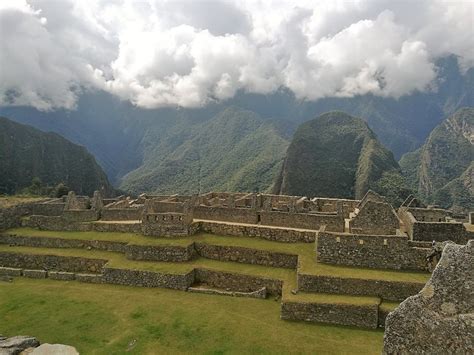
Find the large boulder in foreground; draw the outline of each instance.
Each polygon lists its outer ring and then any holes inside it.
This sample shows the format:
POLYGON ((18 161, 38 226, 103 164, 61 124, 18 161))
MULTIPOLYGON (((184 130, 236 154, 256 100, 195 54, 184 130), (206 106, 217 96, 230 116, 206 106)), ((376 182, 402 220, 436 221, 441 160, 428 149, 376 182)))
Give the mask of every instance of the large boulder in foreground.
POLYGON ((447 244, 443 251, 442 256, 430 279, 420 293, 407 299, 387 317, 385 329, 383 354, 423 353, 436 354, 461 354, 474 353, 474 240, 470 240, 467 245, 447 244))

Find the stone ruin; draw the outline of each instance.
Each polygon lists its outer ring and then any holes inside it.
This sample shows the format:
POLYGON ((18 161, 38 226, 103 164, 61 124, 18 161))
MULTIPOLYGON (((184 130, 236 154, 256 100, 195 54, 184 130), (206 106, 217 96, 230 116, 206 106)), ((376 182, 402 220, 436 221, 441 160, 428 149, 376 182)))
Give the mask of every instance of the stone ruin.
MULTIPOLYGON (((152 237, 178 238, 203 233, 226 236, 253 237, 285 243, 314 243, 314 262, 332 265, 343 265, 351 267, 426 272, 434 268, 440 256, 428 261, 434 239, 436 246, 448 240, 463 244, 474 237, 473 217, 457 216, 449 211, 422 205, 412 196, 396 211, 382 196, 370 191, 360 200, 341 199, 249 193, 230 193, 212 192, 201 195, 151 195, 143 194, 136 198, 124 196, 106 199, 97 192, 92 197, 76 196, 72 191, 66 197, 44 201, 9 213, 7 228, 23 226, 46 230, 115 232, 137 233, 152 237)), ((297 292, 378 296, 383 300, 400 301, 420 290, 424 283, 414 282, 375 280, 300 273, 298 255, 235 246, 209 245, 196 239, 186 246, 120 244, 112 241, 58 240, 19 238, 13 235, 0 235, 3 244, 18 245, 22 243, 40 243, 44 247, 77 248, 94 248, 124 253, 127 259, 168 262, 188 262, 197 257, 295 269, 297 276, 297 292)), ((214 287, 220 288, 219 294, 262 298, 282 295, 282 281, 200 268, 195 268, 183 274, 165 274, 140 270, 116 269, 106 266, 106 260, 81 259, 76 261, 38 256, 19 259, 5 252, 0 261, 0 270, 10 276, 21 276, 151 287, 165 287, 196 292, 215 293, 214 287), (54 270, 58 262, 64 262, 71 270, 54 270)), ((344 308, 339 305, 284 301, 281 308, 281 319, 316 321, 373 328, 383 325, 387 312, 380 310, 380 303, 363 306, 353 305, 344 308)))
POLYGON ((470 354, 474 353, 474 240, 470 240, 467 245, 462 246, 450 243, 445 246, 441 259, 437 265, 430 279, 422 290, 416 295, 408 298, 396 309, 387 316, 383 354, 470 354))

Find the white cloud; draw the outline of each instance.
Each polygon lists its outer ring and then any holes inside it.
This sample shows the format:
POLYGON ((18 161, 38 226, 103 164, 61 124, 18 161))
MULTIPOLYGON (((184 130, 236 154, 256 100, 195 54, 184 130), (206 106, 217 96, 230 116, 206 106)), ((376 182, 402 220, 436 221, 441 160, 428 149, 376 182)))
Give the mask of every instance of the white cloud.
POLYGON ((293 91, 298 98, 312 100, 329 96, 350 96, 370 93, 382 96, 400 97, 416 90, 430 90, 436 77, 435 59, 454 53, 463 71, 474 66, 474 1, 456 2, 435 0, 401 1, 378 0, 356 1, 233 1, 218 0, 144 1, 1 0, 0 5, 0 104, 30 105, 45 110, 61 107, 73 108, 81 88, 101 88, 143 107, 179 106, 190 107, 204 105, 211 100, 221 100, 231 97, 239 90, 260 93, 269 93, 283 86, 293 91))

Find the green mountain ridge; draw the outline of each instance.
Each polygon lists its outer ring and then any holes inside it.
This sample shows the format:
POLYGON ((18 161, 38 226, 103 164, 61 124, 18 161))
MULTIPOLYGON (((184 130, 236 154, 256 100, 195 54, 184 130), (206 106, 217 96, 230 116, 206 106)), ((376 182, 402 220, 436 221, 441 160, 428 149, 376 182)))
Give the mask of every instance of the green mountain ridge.
POLYGON ((142 143, 145 147, 143 165, 125 176, 119 188, 135 193, 147 192, 152 193, 202 193, 210 191, 266 191, 271 187, 273 180, 281 165, 288 141, 284 136, 285 124, 262 119, 255 113, 230 106, 212 118, 197 123, 185 117, 177 118, 178 122, 168 129, 149 130, 142 143))
POLYGON ((400 160, 400 164, 411 186, 426 202, 439 205, 446 208, 474 209, 473 163, 474 157, 474 108, 462 108, 450 116, 439 125, 433 129, 423 146, 414 152, 405 154, 400 160))
POLYGON ((407 189, 399 167, 391 152, 380 143, 374 133, 362 119, 354 117, 342 112, 334 111, 322 115, 299 126, 288 148, 283 166, 273 188, 273 192, 279 194, 327 197, 352 198, 360 199, 370 189, 374 190, 388 196, 394 204, 400 203, 405 195, 409 193, 407 189), (398 192, 395 196, 392 191, 395 187, 398 192))
POLYGON ((94 157, 83 147, 72 143, 66 139, 55 133, 46 133, 32 127, 14 122, 4 117, 0 117, 0 193, 10 194, 19 192, 24 188, 31 185, 33 178, 39 178, 42 183, 52 186, 63 183, 78 194, 92 195, 95 190, 100 190, 106 195, 114 194, 114 189, 110 184, 105 173, 97 163, 94 157))

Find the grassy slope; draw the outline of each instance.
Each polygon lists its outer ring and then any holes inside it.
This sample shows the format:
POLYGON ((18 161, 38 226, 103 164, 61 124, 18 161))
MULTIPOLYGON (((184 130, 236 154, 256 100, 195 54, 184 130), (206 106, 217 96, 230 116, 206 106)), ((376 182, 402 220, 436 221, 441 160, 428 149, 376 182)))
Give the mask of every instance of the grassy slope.
POLYGON ((23 188, 31 185, 33 177, 39 177, 44 184, 55 185, 62 182, 77 193, 90 195, 96 190, 102 189, 107 194, 113 193, 113 189, 103 171, 92 156, 84 147, 76 145, 55 133, 46 133, 29 126, 19 124, 4 118, 0 117, 0 193, 14 193, 19 191, 23 188))
POLYGON ((194 193, 214 190, 225 191, 265 191, 270 187, 282 161, 288 143, 274 124, 267 122, 252 112, 230 107, 208 121, 197 124, 181 118, 169 132, 150 132, 145 139, 144 165, 125 176, 121 188, 132 192, 177 193, 194 193))
POLYGON ((16 279, 14 283, 0 283, 0 333, 8 335, 27 334, 36 336, 43 342, 72 344, 83 354, 108 354, 205 353, 209 354, 278 353, 371 354, 379 354, 382 348, 383 332, 333 326, 281 321, 279 317, 279 303, 272 300, 261 300, 204 295, 163 289, 148 289, 106 285, 81 284, 74 282, 60 282, 49 280, 16 279), (136 343, 128 353, 130 343, 136 343))

